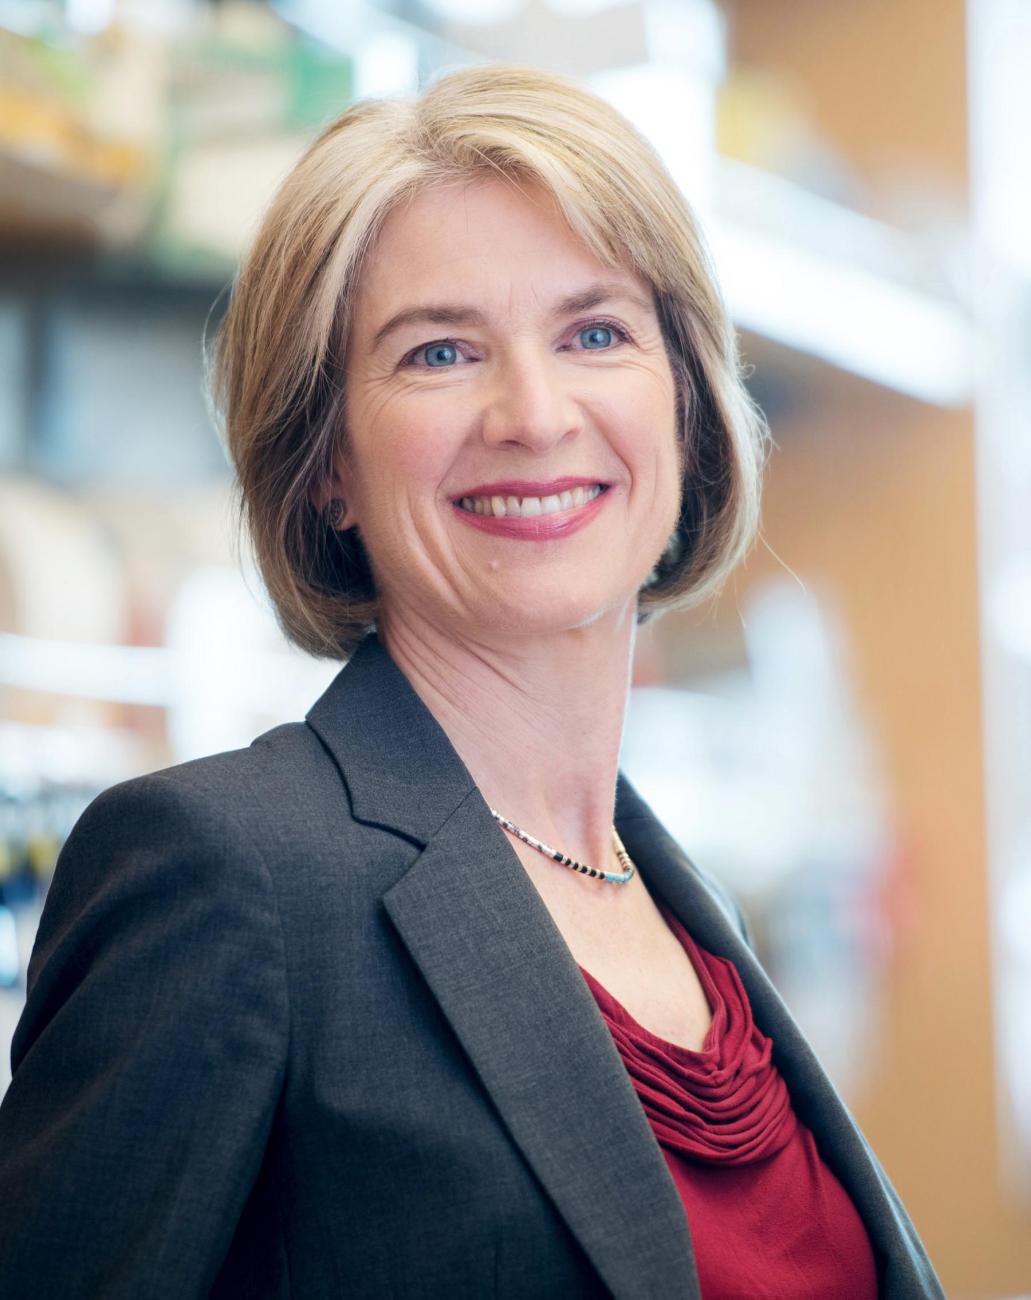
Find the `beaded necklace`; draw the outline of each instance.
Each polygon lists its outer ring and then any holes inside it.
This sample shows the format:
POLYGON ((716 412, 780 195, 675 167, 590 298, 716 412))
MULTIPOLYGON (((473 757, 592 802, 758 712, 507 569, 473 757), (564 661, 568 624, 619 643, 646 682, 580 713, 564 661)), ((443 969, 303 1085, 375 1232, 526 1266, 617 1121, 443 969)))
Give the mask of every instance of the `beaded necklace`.
POLYGON ((614 849, 618 860, 623 868, 623 872, 607 872, 577 861, 530 835, 495 809, 490 807, 491 813, 497 822, 507 831, 537 851, 566 867, 593 878, 599 878, 611 883, 626 884, 632 879, 635 873, 634 865, 614 826, 612 832, 614 849))

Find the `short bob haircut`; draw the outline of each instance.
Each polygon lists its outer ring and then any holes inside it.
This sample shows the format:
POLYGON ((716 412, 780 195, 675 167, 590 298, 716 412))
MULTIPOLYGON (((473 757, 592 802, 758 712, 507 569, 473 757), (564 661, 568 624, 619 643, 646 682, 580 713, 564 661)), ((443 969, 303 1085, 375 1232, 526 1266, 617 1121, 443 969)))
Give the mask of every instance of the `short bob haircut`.
POLYGON ((649 142, 609 104, 570 79, 521 65, 495 63, 460 68, 429 84, 416 98, 358 101, 322 132, 278 188, 239 271, 214 347, 210 394, 236 474, 237 525, 248 530, 255 559, 285 636, 314 656, 345 659, 377 618, 377 596, 370 565, 356 530, 333 531, 315 504, 325 499, 335 457, 346 444, 343 366, 357 286, 365 259, 389 211, 430 186, 492 175, 541 186, 553 196, 571 227, 604 266, 630 268, 650 283, 675 382, 683 477, 679 526, 639 594, 639 618, 675 606, 696 605, 715 594, 754 541, 759 525, 761 483, 770 432, 743 384, 736 339, 694 214, 649 142))

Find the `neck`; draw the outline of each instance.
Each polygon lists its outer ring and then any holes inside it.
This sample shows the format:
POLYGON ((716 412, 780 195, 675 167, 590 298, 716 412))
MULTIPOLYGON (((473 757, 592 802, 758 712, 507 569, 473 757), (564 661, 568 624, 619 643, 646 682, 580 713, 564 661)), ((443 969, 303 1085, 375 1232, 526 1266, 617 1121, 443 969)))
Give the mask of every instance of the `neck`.
POLYGON ((609 864, 619 751, 628 696, 635 627, 635 609, 630 606, 586 626, 552 635, 488 641, 453 636, 416 618, 382 618, 379 631, 387 650, 450 738, 486 801, 531 834, 580 859, 599 864, 609 864))

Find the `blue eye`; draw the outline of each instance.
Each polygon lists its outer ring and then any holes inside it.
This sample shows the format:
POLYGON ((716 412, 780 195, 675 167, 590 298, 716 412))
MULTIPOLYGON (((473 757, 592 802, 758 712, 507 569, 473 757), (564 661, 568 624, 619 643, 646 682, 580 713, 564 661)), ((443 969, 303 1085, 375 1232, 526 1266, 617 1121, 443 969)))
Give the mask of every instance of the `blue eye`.
MULTIPOLYGON (((608 338, 603 338, 601 344, 603 350, 608 344, 613 334, 613 330, 608 326, 603 324, 594 324, 583 328, 579 332, 581 339, 586 335, 599 335, 608 336, 608 338)), ((590 350, 595 350, 592 345, 586 344, 590 350)))
POLYGON ((457 357, 457 350, 455 344, 445 341, 439 341, 426 346, 419 351, 427 358, 427 364, 432 368, 441 368, 450 365, 457 357))

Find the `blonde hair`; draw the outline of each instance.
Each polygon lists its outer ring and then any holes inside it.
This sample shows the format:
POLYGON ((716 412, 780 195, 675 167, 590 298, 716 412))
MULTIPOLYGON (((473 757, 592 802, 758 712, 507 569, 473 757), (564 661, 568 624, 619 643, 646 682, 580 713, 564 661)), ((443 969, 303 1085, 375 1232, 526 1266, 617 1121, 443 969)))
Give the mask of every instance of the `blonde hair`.
POLYGON ((238 524, 248 530, 255 559, 286 637, 315 656, 344 659, 377 618, 377 597, 368 560, 355 530, 333 531, 313 503, 330 478, 343 431, 343 364, 361 267, 389 211, 435 184, 490 175, 535 183, 551 193, 575 233, 605 266, 630 268, 649 281, 676 384, 683 477, 680 518, 674 538, 638 596, 641 619, 669 607, 696 605, 718 592, 757 534, 768 429, 742 381, 737 344, 695 216, 650 144, 608 103, 569 79, 517 64, 485 64, 450 72, 410 99, 357 101, 321 134, 281 183, 239 272, 215 344, 210 390, 236 474, 238 524))

